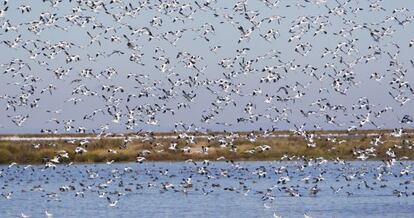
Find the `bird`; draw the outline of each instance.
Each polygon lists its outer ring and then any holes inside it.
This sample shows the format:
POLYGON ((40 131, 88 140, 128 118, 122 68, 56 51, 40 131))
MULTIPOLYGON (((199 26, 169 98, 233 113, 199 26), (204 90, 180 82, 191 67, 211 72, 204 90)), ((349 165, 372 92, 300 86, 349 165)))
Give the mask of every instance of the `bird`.
POLYGON ((53 217, 53 214, 49 213, 46 209, 45 213, 46 217, 51 218, 53 217))
POLYGON ((7 193, 6 194, 4 193, 0 194, 6 199, 11 199, 13 192, 9 192, 7 193))
POLYGON ((118 202, 118 200, 112 201, 111 200, 108 196, 107 199, 107 200, 109 204, 108 203, 108 207, 112 207, 112 208, 117 206, 118 202))
POLYGON ((5 16, 8 9, 8 6, 4 7, 6 8, 0 10, 0 18, 5 16))
MULTIPOLYGON (((3 54, 1 58, 0 131, 7 139, 0 151, 5 154, 5 167, 0 169, 5 207, 17 214, 22 210, 16 199, 40 200, 47 206, 75 197, 76 202, 85 198, 106 198, 107 202, 96 201, 96 208, 101 204, 115 209, 123 198, 140 199, 148 192, 166 196, 158 198, 160 203, 174 192, 175 197, 200 195, 207 205, 213 197, 253 196, 269 210, 279 195, 299 198, 335 194, 358 198, 360 194, 382 198, 376 193, 399 197, 410 195, 410 151, 414 148, 410 141, 413 118, 411 101, 414 90, 410 73, 414 65, 410 54, 414 41, 408 38, 414 19, 411 6, 398 0, 393 5, 377 0, 367 2, 346 0, 342 1, 308 0, 295 2, 272 0, 223 2, 212 0, 187 2, 179 1, 78 1, 44 0, 35 5, 26 2, 16 3, 5 0, 0 5, 0 44, 3 54), (39 133, 32 142, 22 136, 7 136, 32 132, 39 133), (170 164, 149 162, 164 159, 184 161, 170 164), (102 165, 76 164, 94 160, 107 164, 102 165), (241 162, 250 159, 275 160, 270 162, 241 162), (31 155, 20 155, 13 149, 20 148, 31 155), (284 142, 290 145, 285 151, 281 151, 284 142), (126 165, 120 161, 136 161, 126 165), (347 158, 340 157, 341 151, 347 158)), ((41 208, 33 208, 33 214, 53 215, 41 208)), ((72 207, 75 215, 79 207, 72 207)))
POLYGON ((281 216, 277 215, 275 211, 273 214, 273 218, 281 218, 281 216))
POLYGON ((304 218, 311 218, 311 216, 309 216, 306 212, 304 215, 304 218))

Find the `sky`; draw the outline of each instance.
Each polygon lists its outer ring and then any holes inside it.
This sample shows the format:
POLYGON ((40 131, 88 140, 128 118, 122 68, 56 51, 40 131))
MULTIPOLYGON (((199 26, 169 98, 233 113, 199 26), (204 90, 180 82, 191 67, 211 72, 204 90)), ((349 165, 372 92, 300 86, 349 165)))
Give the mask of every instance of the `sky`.
MULTIPOLYGON (((40 133, 42 128, 62 133, 72 133, 82 127, 88 132, 99 132, 106 124, 110 131, 118 132, 146 130, 152 131, 191 130, 227 130, 232 131, 266 129, 285 130, 304 125, 304 129, 347 129, 354 125, 359 129, 392 128, 412 128, 412 123, 401 123, 404 116, 413 116, 413 102, 409 100, 403 105, 390 95, 411 99, 413 94, 407 85, 400 87, 389 82, 397 80, 409 85, 414 79, 412 62, 414 47, 409 47, 410 40, 414 39, 413 22, 400 26, 399 21, 412 19, 414 6, 402 0, 377 2, 384 9, 374 10, 375 1, 352 1, 340 7, 337 1, 269 1, 278 3, 273 6, 267 5, 262 1, 248 0, 240 10, 235 9, 238 1, 198 1, 199 5, 210 2, 209 7, 200 8, 192 1, 177 1, 175 10, 171 5, 171 12, 165 12, 166 4, 150 0, 146 7, 144 2, 130 1, 114 4, 105 1, 107 13, 102 7, 94 7, 87 3, 63 2, 54 5, 50 2, 8 1, 8 9, 0 18, 0 52, 0 133, 40 133), (116 73, 109 78, 104 76, 87 77, 80 75, 84 69, 91 69, 94 75, 113 69, 116 73), (275 82, 259 82, 269 74, 263 69, 271 67, 280 78, 275 82), (97 94, 91 97, 72 93, 77 86, 97 94), (241 35, 240 26, 245 30, 255 27, 249 38, 238 42, 241 35), (102 89, 103 85, 122 86, 123 92, 107 92, 102 89), (7 70, 20 67, 8 63, 17 59, 26 64, 15 74, 7 70), (185 67, 188 62, 185 58, 187 53, 197 58, 194 67, 185 67), (155 38, 150 39, 148 35, 132 31, 147 27, 155 38), (60 79, 52 72, 59 68, 70 71, 60 79), (67 42, 73 45, 64 50, 52 46, 60 42, 67 42), (372 31, 386 32, 385 36, 375 41, 371 34, 372 31), (278 32, 275 37, 267 40, 262 37, 271 29, 278 32), (158 69, 165 60, 161 56, 169 59, 168 70, 164 72, 158 69), (221 60, 235 60, 232 66, 225 68, 219 65, 221 60), (174 36, 168 32, 182 31, 181 36, 175 43, 171 43, 174 36), (65 62, 69 55, 79 55, 79 61, 65 62), (18 8, 22 5, 30 5, 31 11, 22 13, 18 8), (58 18, 55 22, 40 21, 41 16, 58 18), (196 94, 191 102, 183 96, 183 92, 196 94), (28 27, 37 22, 41 31, 34 32, 28 27), (162 24, 158 26, 150 22, 154 17, 161 18, 162 24), (140 61, 134 62, 130 58, 133 53, 141 55, 140 61), (263 19, 276 15, 281 17, 280 22, 263 19), (304 31, 299 39, 289 40, 296 32, 304 31), (19 126, 14 123, 25 115, 29 117, 19 126), (370 78, 374 72, 383 77, 380 81, 370 78), (83 119, 98 109, 102 109, 93 118, 83 119), (137 46, 135 51, 127 46, 128 39, 137 46), (336 56, 331 53, 321 56, 324 51, 334 51, 340 46, 336 56), (251 70, 246 70, 243 65, 252 59, 251 70), (138 95, 147 92, 149 96, 127 98, 131 94, 138 95), (119 112, 121 118, 117 122, 108 110, 113 114, 119 112), (366 115, 373 121, 359 125, 366 115), (341 35, 341 30, 349 30, 356 27, 350 34, 341 35), (306 48, 299 53, 294 50, 300 44, 306 48), (174 114, 163 109, 153 110, 158 107, 174 109, 174 114), (313 34, 322 25, 325 33, 313 34), (172 96, 166 97, 164 90, 172 90, 172 96), (337 79, 339 84, 339 91, 332 86, 337 79), (57 88, 50 93, 46 88, 50 85, 57 88), (177 108, 178 103, 186 103, 188 107, 177 108), (266 94, 275 98, 266 103, 266 94), (29 105, 39 98, 36 108, 29 105), (127 127, 128 120, 135 120, 132 126, 127 127), (246 13, 253 17, 250 23, 246 18, 246 13), (246 108, 250 103, 253 109, 246 113, 246 108), (221 46, 215 53, 210 50, 216 46, 221 46), (82 99, 75 105, 71 98, 82 99), (88 33, 97 39, 91 43, 88 33), (20 36, 16 46, 9 46, 20 36), (327 117, 335 117, 335 122, 329 122, 327 117), (312 111, 307 117, 300 112, 312 111), (389 64, 395 54, 395 65, 389 64), (111 37, 119 38, 119 42, 111 41, 111 37), (206 38, 200 37, 207 28, 206 38), (202 117, 212 117, 207 123, 202 117), (174 127, 181 121, 185 126, 174 127), (29 51, 38 54, 34 59, 29 51), (136 74, 136 80, 127 74, 136 74), (364 10, 353 13, 358 7, 364 10), (113 18, 123 16, 118 22, 113 18), (65 130, 65 120, 70 129, 65 130), (91 60, 98 53, 105 53, 91 60), (261 93, 252 94, 260 88, 261 93), (39 78, 34 83, 30 78, 39 78), (54 114, 46 111, 61 111, 54 114), (317 70, 311 72, 311 65, 317 70), (128 108, 135 111, 128 114, 128 108), (245 49, 243 54, 236 52, 245 49), (333 64, 335 68, 325 67, 333 64), (22 96, 28 100, 22 102, 22 96), (322 102, 320 107, 316 102, 322 102)), ((0 6, 1 11, 7 6, 0 6)))

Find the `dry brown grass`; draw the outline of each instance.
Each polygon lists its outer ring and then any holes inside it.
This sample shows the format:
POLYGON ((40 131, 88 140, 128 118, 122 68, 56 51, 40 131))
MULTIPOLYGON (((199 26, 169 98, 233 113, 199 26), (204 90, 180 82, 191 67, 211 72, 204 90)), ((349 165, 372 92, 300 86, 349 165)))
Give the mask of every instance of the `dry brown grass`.
MULTIPOLYGON (((34 149, 31 142, 20 142, 0 141, 0 163, 6 164, 11 162, 24 163, 41 163, 44 157, 52 158, 58 154, 58 151, 64 150, 68 153, 70 158, 62 160, 62 162, 104 162, 113 160, 118 161, 136 161, 136 158, 141 151, 146 150, 152 151, 146 158, 147 160, 158 161, 180 161, 189 159, 198 160, 203 160, 205 159, 214 160, 222 156, 234 160, 274 160, 279 159, 284 155, 312 158, 321 157, 328 159, 340 158, 350 160, 355 158, 352 152, 355 149, 362 149, 372 147, 371 138, 363 137, 345 138, 346 142, 340 144, 328 141, 324 138, 316 139, 317 148, 308 148, 305 139, 298 137, 290 137, 286 138, 260 138, 253 143, 243 139, 236 139, 233 143, 237 149, 236 152, 229 151, 229 147, 221 149, 217 141, 208 143, 206 139, 198 139, 196 143, 191 145, 192 149, 190 153, 184 153, 180 150, 186 145, 184 141, 178 141, 177 151, 173 151, 168 149, 169 144, 177 140, 158 139, 152 142, 143 142, 136 140, 129 143, 126 149, 120 149, 123 140, 107 139, 95 140, 85 146, 88 152, 81 154, 75 154, 75 148, 80 145, 69 144, 62 141, 50 142, 35 142, 41 144, 40 148, 34 149), (263 152, 258 152, 251 154, 245 152, 264 144, 271 146, 270 150, 263 152), (207 146, 210 148, 208 154, 201 153, 201 146, 207 146), (117 150, 116 154, 107 151, 110 149, 117 150)), ((406 156, 413 161, 414 153, 409 147, 412 143, 410 136, 399 138, 384 136, 382 140, 386 142, 377 147, 376 159, 381 159, 385 157, 385 152, 396 144, 403 145, 403 140, 407 141, 402 149, 392 148, 398 156, 406 156)), ((337 141, 343 140, 339 137, 337 141)))

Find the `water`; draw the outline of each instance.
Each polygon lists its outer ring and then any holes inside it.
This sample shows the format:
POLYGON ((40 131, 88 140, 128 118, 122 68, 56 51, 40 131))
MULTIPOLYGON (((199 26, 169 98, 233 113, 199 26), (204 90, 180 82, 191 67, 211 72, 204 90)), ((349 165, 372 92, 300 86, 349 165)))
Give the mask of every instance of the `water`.
POLYGON ((304 217, 304 213, 313 217, 414 217, 414 174, 402 175, 401 170, 411 168, 414 162, 397 163, 391 167, 387 167, 381 162, 350 162, 345 164, 313 162, 309 167, 303 162, 240 162, 235 164, 224 162, 213 162, 208 165, 198 162, 197 164, 180 162, 174 163, 160 162, 139 164, 135 163, 117 164, 87 164, 66 166, 60 165, 55 169, 36 166, 25 169, 24 166, 0 166, 0 192, 4 194, 0 199, 0 217, 20 217, 22 213, 31 217, 45 217, 46 210, 55 217, 273 217, 274 213, 282 217, 304 217), (267 172, 265 177, 257 178, 258 167, 267 172), (300 196, 292 198, 286 190, 291 189, 300 196), (59 188, 65 186, 73 186, 74 190, 60 191, 59 188), (316 186, 320 191, 314 196, 309 190, 316 186), (288 176, 291 179, 284 184, 278 180, 288 176), (175 188, 162 188, 165 183, 173 184, 175 188), (109 203, 119 200, 115 207, 110 207, 109 203), (200 174, 200 167, 206 170, 204 175, 200 174), (10 199, 3 197, 12 192, 10 199), (305 176, 309 178, 308 184, 304 180, 305 176), (191 176, 191 182, 184 182, 191 176), (84 197, 79 193, 76 197, 77 192, 83 192, 84 197), (344 187, 336 192, 332 190, 344 187))

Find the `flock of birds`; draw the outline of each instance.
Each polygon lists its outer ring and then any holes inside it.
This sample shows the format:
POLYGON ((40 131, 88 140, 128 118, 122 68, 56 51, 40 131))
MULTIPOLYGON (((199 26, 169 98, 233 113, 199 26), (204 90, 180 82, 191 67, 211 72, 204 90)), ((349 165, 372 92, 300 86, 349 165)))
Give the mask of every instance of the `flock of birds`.
MULTIPOLYGON (((35 5, 28 1, 4 1, 0 6, 1 87, 0 105, 5 110, 0 116, 0 130, 34 128, 41 126, 38 132, 48 134, 77 133, 91 133, 104 137, 118 131, 146 134, 145 140, 152 140, 153 130, 172 130, 189 145, 194 144, 193 132, 227 130, 226 137, 211 137, 232 151, 238 149, 231 143, 238 130, 259 130, 262 136, 279 129, 289 129, 306 140, 309 148, 316 147, 315 136, 306 130, 340 129, 347 130, 394 128, 392 135, 400 138, 413 123, 411 99, 414 93, 409 72, 413 70, 414 36, 411 31, 414 19, 413 8, 396 7, 382 0, 359 1, 351 0, 328 1, 324 0, 252 0, 230 1, 204 0, 193 1, 173 0, 162 1, 90 0, 45 0, 35 5)), ((304 196, 303 187, 311 195, 317 195, 326 172, 319 172, 319 176, 299 177, 307 186, 289 187, 293 174, 300 174, 307 166, 318 167, 326 160, 299 160, 305 162, 292 171, 282 167, 275 169, 260 167, 252 171, 237 167, 237 163, 231 162, 231 170, 210 169, 208 161, 194 164, 193 173, 212 181, 217 177, 230 177, 234 170, 243 171, 244 176, 256 175, 258 179, 277 177, 278 184, 263 191, 256 191, 266 205, 274 199, 274 190, 293 196, 304 196)), ((89 182, 88 178, 99 178, 98 173, 88 169, 80 178, 66 177, 70 185, 59 187, 60 192, 76 192, 75 197, 82 197, 88 193, 94 193, 107 199, 109 207, 116 207, 124 194, 148 187, 156 187, 162 192, 174 191, 188 193, 193 185, 192 176, 175 185, 166 181, 156 184, 160 177, 169 177, 167 169, 160 169, 159 175, 150 174, 152 181, 113 193, 106 191, 112 182, 117 182, 119 187, 124 187, 122 177, 126 174, 137 181, 130 168, 115 170, 109 179, 98 184, 89 182)), ((410 164, 395 175, 388 169, 398 161, 394 150, 403 146, 412 149, 412 142, 387 150, 385 164, 374 171, 376 182, 369 184, 364 180, 365 171, 336 178, 348 181, 358 180, 358 189, 380 190, 383 176, 410 176, 410 164)), ((365 160, 374 155, 378 145, 384 142, 379 135, 371 141, 371 148, 353 151, 358 159, 365 160)), ((30 170, 35 173, 41 169, 29 166, 13 171, 14 163, 9 168, 1 169, 0 176, 14 181, 12 172, 30 170)), ((398 196, 410 196, 407 188, 413 179, 406 181, 392 192, 398 196)), ((221 185, 207 183, 193 190, 206 195, 221 185)), ((241 187, 225 187, 226 191, 248 194, 250 188, 239 181, 241 187)), ((75 141, 77 154, 87 153, 86 146, 90 140, 75 141)), ((47 162, 46 168, 54 168, 67 153, 62 153, 47 162)), ((45 193, 44 197, 57 201, 59 193, 45 193)), ((247 138, 254 143, 258 134, 251 132, 247 138)), ((120 149, 125 148, 132 137, 128 135, 120 149)), ((335 194, 347 187, 330 187, 335 194)), ((140 154, 136 160, 141 163, 145 160, 145 154, 140 154)), ((1 194, 6 199, 12 198, 13 192, 1 194)), ((266 152, 270 147, 263 145, 256 148, 266 152)), ((339 159, 338 163, 346 169, 347 164, 339 159)), ((40 184, 32 189, 43 191, 40 184)), ((59 171, 65 178, 65 168, 59 171)), ((208 153, 208 147, 203 147, 203 152, 208 153)), ((7 189, 6 180, 2 188, 7 189)))
POLYGON ((409 8, 386 9, 383 0, 363 3, 350 0, 329 2, 321 0, 285 2, 279 0, 250 2, 246 0, 236 2, 200 1, 191 2, 173 1, 67 1, 44 0, 41 7, 5 1, 0 8, 1 49, 10 53, 1 57, 3 85, 0 101, 5 107, 0 126, 11 129, 39 128, 41 133, 91 133, 102 134, 114 131, 164 130, 191 131, 254 129, 272 130, 293 128, 308 123, 307 129, 344 129, 412 127, 413 118, 408 109, 414 92, 408 72, 414 67, 411 55, 414 39, 407 39, 414 17, 409 8), (293 12, 304 10, 305 15, 295 16, 293 12), (377 15, 375 22, 368 22, 371 15, 377 15), (368 93, 367 88, 379 93, 368 93))
MULTIPOLYGON (((399 198, 410 199, 414 198, 412 168, 412 164, 402 162, 392 167, 388 164, 379 162, 348 162, 339 159, 331 163, 322 158, 312 159, 293 158, 288 164, 283 157, 280 161, 248 163, 230 161, 214 162, 205 161, 201 162, 186 161, 186 163, 173 165, 166 163, 145 163, 138 168, 133 164, 115 165, 69 165, 55 169, 29 165, 16 165, 2 167, 0 172, 2 196, 0 207, 5 214, 15 216, 17 211, 9 209, 17 208, 22 210, 21 217, 42 216, 64 215, 102 216, 101 212, 118 208, 131 214, 139 214, 145 217, 162 216, 155 212, 160 205, 173 207, 176 215, 181 213, 177 197, 187 197, 196 202, 189 211, 201 210, 207 204, 219 205, 231 199, 238 205, 241 199, 249 199, 254 202, 260 202, 252 209, 256 215, 261 214, 260 210, 261 206, 265 213, 279 218, 283 208, 290 204, 296 205, 295 199, 304 197, 305 202, 311 204, 318 198, 322 198, 326 207, 335 202, 327 203, 326 199, 334 198, 339 199, 347 206, 343 210, 349 210, 349 201, 359 205, 358 197, 381 197, 386 200, 399 198), (14 201, 25 199, 29 201, 37 200, 42 203, 24 208, 9 204, 14 201), (154 214, 139 212, 143 208, 154 210, 154 214), (70 206, 69 198, 76 201, 75 206, 70 206), (61 203, 68 207, 60 207, 61 203)), ((306 211, 307 205, 302 205, 305 209, 297 210, 306 212, 303 217, 310 217, 316 212, 306 211)), ((235 212, 235 217, 242 215, 235 212)), ((227 207, 223 210, 233 210, 227 207)), ((119 216, 126 216, 122 212, 119 216)), ((32 205, 33 201, 26 204, 32 205)))

